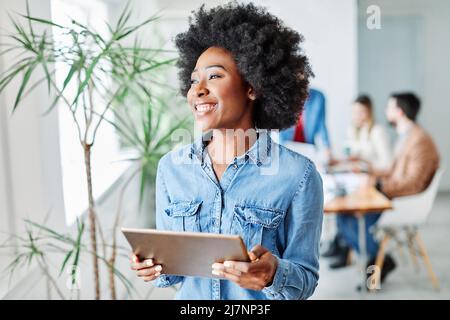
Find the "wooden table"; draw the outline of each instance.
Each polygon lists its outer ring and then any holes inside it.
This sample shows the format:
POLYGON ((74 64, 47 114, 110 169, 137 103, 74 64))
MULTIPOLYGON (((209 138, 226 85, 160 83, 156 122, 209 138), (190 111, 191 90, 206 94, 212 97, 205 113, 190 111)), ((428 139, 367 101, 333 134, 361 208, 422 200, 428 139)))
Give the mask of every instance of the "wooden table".
POLYGON ((354 214, 358 221, 358 240, 360 255, 360 261, 363 272, 363 280, 361 289, 361 293, 364 294, 366 290, 365 289, 367 279, 365 269, 366 271, 367 254, 366 243, 365 224, 364 215, 368 213, 378 212, 390 209, 392 209, 392 202, 375 188, 371 187, 369 188, 361 188, 354 192, 342 197, 337 197, 325 203, 324 210, 324 214, 354 214))

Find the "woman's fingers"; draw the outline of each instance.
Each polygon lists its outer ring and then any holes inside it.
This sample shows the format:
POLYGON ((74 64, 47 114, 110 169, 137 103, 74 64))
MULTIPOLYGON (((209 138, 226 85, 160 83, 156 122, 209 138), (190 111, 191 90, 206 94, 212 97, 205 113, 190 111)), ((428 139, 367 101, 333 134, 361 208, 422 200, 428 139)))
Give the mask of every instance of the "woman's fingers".
POLYGON ((144 277, 155 276, 160 274, 162 270, 162 266, 161 265, 157 265, 157 266, 145 268, 146 269, 141 269, 137 271, 137 275, 140 277, 144 277))
POLYGON ((145 282, 154 280, 161 275, 162 267, 161 265, 157 265, 153 264, 155 263, 153 259, 148 259, 141 261, 140 260, 138 256, 133 253, 132 253, 130 259, 131 257, 131 269, 136 271, 137 276, 141 277, 145 282))
POLYGON ((260 245, 257 245, 252 248, 251 252, 255 257, 259 258, 264 254, 269 251, 269 250, 260 245))
POLYGON ((143 276, 142 278, 145 282, 152 281, 159 277, 161 274, 161 272, 156 272, 155 274, 147 276, 143 276))
POLYGON ((243 273, 245 273, 249 272, 252 263, 243 262, 233 261, 225 261, 223 264, 226 269, 232 269, 237 270, 243 273))
POLYGON ((153 259, 147 259, 141 262, 133 262, 131 265, 131 269, 136 270, 138 270, 148 268, 153 266, 154 264, 154 263, 153 259))
MULTIPOLYGON (((216 271, 219 273, 215 275, 217 275, 229 280, 236 283, 240 285, 241 280, 241 276, 238 276, 234 274, 224 271, 216 271)), ((213 270, 213 274, 215 274, 214 272, 213 270)))
POLYGON ((258 258, 255 254, 254 252, 250 251, 248 251, 249 259, 250 257, 251 262, 257 261, 258 259, 258 258))
POLYGON ((227 268, 221 263, 214 263, 212 266, 212 274, 219 276, 223 276, 224 271, 225 272, 239 277, 240 276, 242 275, 242 272, 238 270, 236 270, 232 268, 227 268))
POLYGON ((215 274, 226 279, 231 281, 243 288, 254 290, 261 290, 265 287, 265 283, 260 278, 252 276, 250 276, 246 274, 237 275, 225 269, 224 271, 214 270, 213 269, 213 274, 215 274))

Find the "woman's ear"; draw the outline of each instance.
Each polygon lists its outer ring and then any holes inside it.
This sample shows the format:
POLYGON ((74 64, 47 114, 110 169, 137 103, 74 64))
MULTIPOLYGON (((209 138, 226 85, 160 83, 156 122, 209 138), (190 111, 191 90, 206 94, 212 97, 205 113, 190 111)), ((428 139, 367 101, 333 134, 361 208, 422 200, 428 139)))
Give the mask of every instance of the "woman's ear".
POLYGON ((256 95, 254 89, 250 86, 248 90, 248 94, 247 94, 249 99, 254 101, 256 99, 256 95))

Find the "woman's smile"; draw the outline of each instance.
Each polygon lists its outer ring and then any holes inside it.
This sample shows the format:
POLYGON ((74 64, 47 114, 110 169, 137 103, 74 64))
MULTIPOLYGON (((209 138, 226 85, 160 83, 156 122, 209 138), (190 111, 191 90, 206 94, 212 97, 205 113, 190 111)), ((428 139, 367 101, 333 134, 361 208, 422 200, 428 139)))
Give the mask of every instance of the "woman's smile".
POLYGON ((194 106, 197 115, 203 115, 210 112, 214 111, 217 109, 218 105, 217 103, 199 103, 194 106))

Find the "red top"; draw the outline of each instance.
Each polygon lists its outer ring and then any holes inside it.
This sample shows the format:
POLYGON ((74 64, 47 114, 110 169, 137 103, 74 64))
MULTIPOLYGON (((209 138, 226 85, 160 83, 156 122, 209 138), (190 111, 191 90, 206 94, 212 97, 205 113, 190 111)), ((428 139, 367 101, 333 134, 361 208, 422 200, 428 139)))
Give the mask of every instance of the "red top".
POLYGON ((305 139, 303 115, 304 114, 300 115, 300 116, 295 129, 294 141, 299 142, 305 143, 306 141, 305 139))

